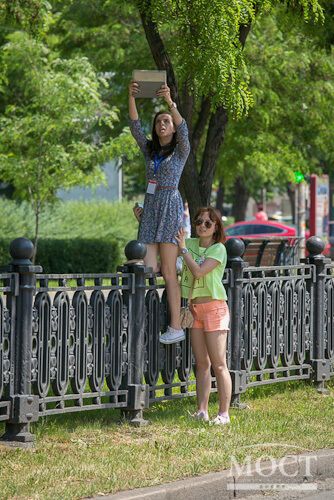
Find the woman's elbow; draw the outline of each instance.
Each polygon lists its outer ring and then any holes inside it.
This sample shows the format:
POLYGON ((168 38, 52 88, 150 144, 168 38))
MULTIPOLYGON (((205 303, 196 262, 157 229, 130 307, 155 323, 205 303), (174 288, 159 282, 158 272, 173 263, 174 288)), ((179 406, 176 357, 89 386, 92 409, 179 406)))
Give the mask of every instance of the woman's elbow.
POLYGON ((199 269, 200 270, 197 270, 192 273, 195 279, 199 279, 203 277, 206 274, 204 273, 199 269))

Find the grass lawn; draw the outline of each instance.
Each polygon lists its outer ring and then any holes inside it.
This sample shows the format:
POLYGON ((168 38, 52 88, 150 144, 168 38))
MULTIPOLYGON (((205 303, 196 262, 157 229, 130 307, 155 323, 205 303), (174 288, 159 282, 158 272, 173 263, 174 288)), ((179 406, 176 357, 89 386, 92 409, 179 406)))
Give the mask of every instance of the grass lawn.
MULTIPOLYGON (((208 472, 219 471, 230 467, 231 455, 241 462, 250 454, 255 459, 265 454, 274 457, 334 446, 333 420, 334 410, 334 380, 329 384, 330 396, 324 396, 317 393, 314 386, 300 382, 259 388, 249 390, 243 399, 251 407, 247 410, 231 410, 232 420, 230 427, 210 426, 204 423, 191 421, 188 412, 195 411, 195 398, 157 404, 145 413, 152 425, 142 428, 133 428, 126 424, 118 425, 119 411, 98 411, 46 418, 34 425, 33 429, 37 437, 37 444, 34 450, 9 449, 0 445, 0 498, 69 499, 158 484, 208 472), (286 445, 295 445, 294 450, 286 445)), ((214 417, 217 410, 216 395, 211 395, 210 415, 214 417)))

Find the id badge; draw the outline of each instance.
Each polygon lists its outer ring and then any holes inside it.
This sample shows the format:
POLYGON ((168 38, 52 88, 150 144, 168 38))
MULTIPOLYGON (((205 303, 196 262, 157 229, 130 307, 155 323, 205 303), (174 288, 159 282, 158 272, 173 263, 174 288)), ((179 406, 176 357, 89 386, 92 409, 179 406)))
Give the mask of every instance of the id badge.
POLYGON ((154 195, 157 185, 157 181, 153 180, 149 180, 146 193, 154 195))

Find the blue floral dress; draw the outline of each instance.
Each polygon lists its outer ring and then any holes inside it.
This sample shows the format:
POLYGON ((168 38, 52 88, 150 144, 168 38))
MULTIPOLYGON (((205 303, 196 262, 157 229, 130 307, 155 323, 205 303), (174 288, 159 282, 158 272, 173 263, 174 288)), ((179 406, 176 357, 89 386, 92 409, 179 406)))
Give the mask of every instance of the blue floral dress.
MULTIPOLYGON (((157 243, 172 243, 177 244, 175 237, 178 231, 182 227, 183 217, 183 202, 178 189, 179 182, 182 172, 190 151, 190 146, 188 136, 188 128, 184 119, 176 129, 176 146, 172 154, 165 158, 161 163, 155 177, 157 184, 155 194, 145 194, 144 208, 140 224, 138 238, 140 242, 148 244, 157 243)), ((130 120, 130 129, 132 134, 145 157, 146 165, 146 182, 154 178, 154 161, 151 157, 148 147, 148 141, 141 126, 140 120, 130 120)))

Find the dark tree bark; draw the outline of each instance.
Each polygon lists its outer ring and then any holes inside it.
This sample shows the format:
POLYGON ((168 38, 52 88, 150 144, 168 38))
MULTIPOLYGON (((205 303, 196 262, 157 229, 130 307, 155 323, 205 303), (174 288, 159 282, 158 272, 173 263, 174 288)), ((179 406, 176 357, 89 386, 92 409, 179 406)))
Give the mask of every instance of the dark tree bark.
POLYGON ((156 23, 152 20, 149 9, 150 5, 148 1, 145 11, 140 10, 140 15, 145 34, 154 60, 158 69, 166 71, 168 85, 170 88, 172 97, 182 112, 181 103, 179 97, 178 88, 174 71, 171 61, 159 33, 156 23))
POLYGON ((218 191, 217 192, 216 205, 216 209, 218 209, 223 216, 223 207, 225 190, 224 188, 224 184, 222 180, 220 180, 219 183, 218 191))
POLYGON ((211 192, 214 176, 216 164, 220 149, 225 137, 225 131, 228 118, 227 115, 227 111, 222 107, 218 107, 216 111, 211 115, 206 138, 206 143, 202 160, 202 165, 199 180, 199 186, 201 195, 202 205, 210 205, 211 192))
POLYGON ((242 177, 238 177, 235 181, 234 186, 234 200, 232 208, 232 214, 235 219, 235 222, 241 221, 245 220, 248 201, 250 196, 248 191, 244 180, 242 177))
POLYGON ((197 122, 193 131, 192 138, 192 147, 195 154, 197 153, 198 148, 200 141, 202 137, 210 115, 210 102, 209 98, 203 98, 202 100, 201 107, 199 113, 197 122))
POLYGON ((296 224, 296 220, 295 199, 295 185, 292 183, 288 183, 287 186, 287 193, 289 198, 290 204, 291 209, 292 219, 293 224, 296 224))

